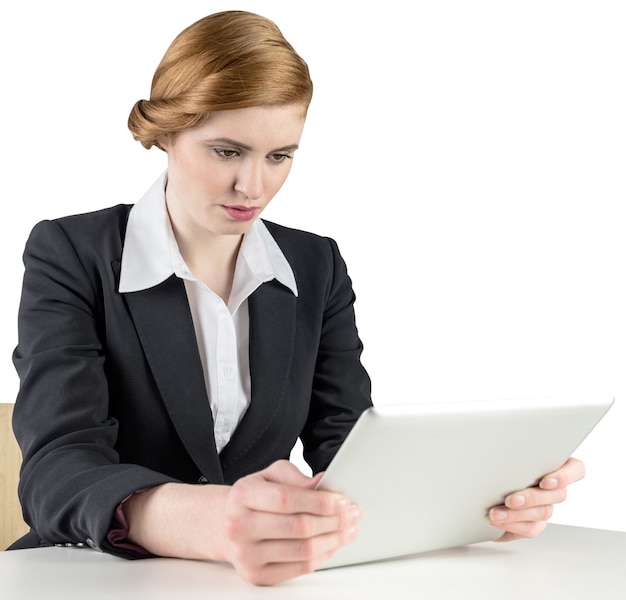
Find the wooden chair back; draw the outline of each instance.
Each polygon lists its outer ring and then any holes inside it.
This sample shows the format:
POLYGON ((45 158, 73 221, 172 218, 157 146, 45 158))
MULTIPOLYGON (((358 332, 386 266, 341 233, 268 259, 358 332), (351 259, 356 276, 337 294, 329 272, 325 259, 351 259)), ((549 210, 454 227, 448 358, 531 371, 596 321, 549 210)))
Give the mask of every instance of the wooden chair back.
POLYGON ((18 500, 17 489, 21 459, 21 453, 13 432, 11 423, 14 405, 9 403, 0 403, 0 550, 4 550, 13 542, 28 531, 28 526, 23 522, 21 507, 18 500))

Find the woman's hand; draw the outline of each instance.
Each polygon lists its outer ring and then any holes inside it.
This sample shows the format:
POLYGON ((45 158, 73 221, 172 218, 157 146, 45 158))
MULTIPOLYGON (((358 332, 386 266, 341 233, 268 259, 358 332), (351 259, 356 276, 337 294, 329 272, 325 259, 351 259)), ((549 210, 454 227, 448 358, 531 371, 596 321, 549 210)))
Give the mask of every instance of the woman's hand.
POLYGON ((257 585, 271 585, 312 571, 325 560, 331 557, 341 546, 354 540, 358 532, 357 524, 361 517, 360 511, 342 496, 334 493, 313 490, 321 475, 312 479, 304 475, 293 465, 286 461, 279 461, 262 471, 240 479, 230 489, 225 502, 224 519, 225 552, 227 560, 232 563, 243 578, 257 585))
POLYGON ((288 461, 278 461, 263 471, 244 477, 231 486, 217 485, 165 484, 133 495, 123 506, 129 526, 128 540, 156 555, 182 558, 205 559, 231 562, 243 578, 257 585, 271 585, 312 571, 357 535, 361 512, 341 495, 314 489, 321 476, 307 477, 288 461))
POLYGON ((554 504, 562 502, 566 499, 568 486, 584 477, 585 472, 583 463, 571 457, 562 467, 552 473, 545 475, 540 481, 537 487, 533 487, 511 494, 505 498, 504 505, 496 506, 490 509, 488 516, 491 524, 505 532, 498 541, 509 541, 521 538, 532 538, 540 534, 545 528, 549 519, 553 513, 554 504))

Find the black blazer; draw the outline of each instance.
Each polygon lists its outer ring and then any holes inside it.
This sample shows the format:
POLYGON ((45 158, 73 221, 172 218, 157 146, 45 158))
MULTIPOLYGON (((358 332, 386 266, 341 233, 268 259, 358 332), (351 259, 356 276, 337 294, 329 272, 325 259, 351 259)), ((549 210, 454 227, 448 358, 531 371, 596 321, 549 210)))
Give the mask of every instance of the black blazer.
POLYGON ((229 443, 218 456, 213 435, 213 423, 184 284, 175 275, 149 290, 121 294, 117 291, 123 242, 130 205, 118 205, 110 209, 38 223, 31 233, 24 254, 25 274, 19 314, 19 340, 13 359, 21 381, 14 412, 14 430, 24 456, 19 489, 25 519, 33 530, 11 548, 63 543, 85 543, 116 554, 128 555, 105 540, 116 508, 131 492, 167 482, 229 483, 287 457, 300 436, 306 459, 315 472, 325 469, 363 409, 371 405, 369 379, 360 361, 362 346, 356 329, 353 309, 354 293, 343 261, 333 240, 269 223, 265 223, 294 270, 299 297, 276 281, 265 283, 249 298, 251 405, 229 443))

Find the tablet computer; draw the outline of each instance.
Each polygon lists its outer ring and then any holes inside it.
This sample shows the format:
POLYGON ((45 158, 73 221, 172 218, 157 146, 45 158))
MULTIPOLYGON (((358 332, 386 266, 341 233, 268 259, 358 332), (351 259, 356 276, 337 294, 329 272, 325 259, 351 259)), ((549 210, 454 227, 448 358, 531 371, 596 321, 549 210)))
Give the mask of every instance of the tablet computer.
POLYGON ((503 400, 443 402, 379 406, 366 410, 359 419, 318 484, 318 488, 341 493, 362 509, 363 515, 356 540, 342 548, 318 569, 323 569, 392 558, 497 539, 504 532, 488 524, 487 513, 489 508, 502 503, 506 495, 536 484, 540 478, 561 466, 603 417, 613 403, 612 396, 503 400))

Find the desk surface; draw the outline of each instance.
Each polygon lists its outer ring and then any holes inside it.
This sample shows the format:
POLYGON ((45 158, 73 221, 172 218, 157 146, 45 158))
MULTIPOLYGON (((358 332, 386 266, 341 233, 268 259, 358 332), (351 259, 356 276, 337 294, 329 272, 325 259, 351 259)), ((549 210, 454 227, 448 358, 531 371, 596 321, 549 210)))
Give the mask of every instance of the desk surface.
POLYGON ((537 539, 505 543, 488 542, 465 547, 416 555, 410 558, 316 572, 274 587, 255 587, 240 579, 231 567, 223 564, 160 558, 129 561, 87 549, 73 548, 51 548, 0 552, 0 595, 8 600, 23 600, 37 598, 72 600, 115 598, 123 599, 178 600, 218 598, 222 600, 261 598, 300 600, 351 598, 362 600, 388 598, 398 599, 463 600, 500 598, 515 599, 569 599, 617 600, 626 598, 626 533, 551 524, 537 539))

